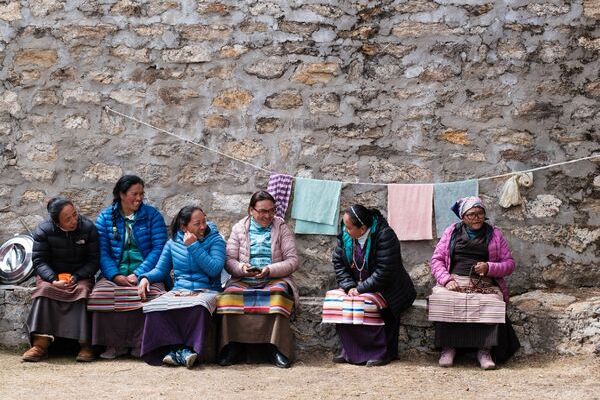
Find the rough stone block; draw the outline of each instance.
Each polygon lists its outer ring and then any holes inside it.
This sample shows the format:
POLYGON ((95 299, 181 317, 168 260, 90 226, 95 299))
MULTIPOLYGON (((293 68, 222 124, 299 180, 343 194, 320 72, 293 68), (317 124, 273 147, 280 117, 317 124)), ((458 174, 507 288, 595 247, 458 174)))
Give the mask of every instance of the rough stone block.
POLYGON ((29 0, 29 9, 34 17, 42 17, 60 10, 63 10, 65 5, 66 0, 29 0))
POLYGON ((328 62, 330 63, 319 63, 303 64, 298 67, 291 79, 296 82, 302 83, 308 85, 313 85, 319 83, 326 83, 336 76, 340 74, 338 63, 328 62))
POLYGON ((271 133, 275 132, 281 125, 281 121, 277 118, 270 118, 264 117, 262 118, 258 118, 255 127, 258 133, 262 134, 271 133))
POLYGON ((236 59, 238 58, 249 51, 248 47, 242 45, 236 44, 232 46, 225 46, 220 49, 219 54, 220 58, 229 58, 236 59))
POLYGON ((238 88, 234 88, 225 90, 220 93, 213 99, 212 104, 215 106, 223 108, 229 110, 239 110, 248 107, 248 106, 254 98, 251 92, 247 90, 238 88))
POLYGON ((223 25, 188 25, 177 28, 179 31, 183 39, 193 42, 209 41, 218 40, 223 40, 229 38, 232 34, 233 30, 231 26, 223 25))
POLYGON ((201 63, 211 61, 211 51, 208 47, 201 45, 189 45, 178 49, 166 50, 163 51, 162 56, 163 61, 167 62, 178 63, 201 63))
POLYGON ((26 49, 20 51, 16 53, 13 61, 14 65, 19 66, 26 66, 30 67, 33 66, 41 68, 47 68, 51 66, 55 65, 58 59, 57 51, 53 49, 26 49))
POLYGON ((21 13, 21 7, 19 2, 15 1, 12 1, 7 4, 0 5, 0 20, 9 21, 9 22, 18 20, 22 18, 21 13))
POLYGON ((273 79, 281 77, 284 73, 287 68, 287 63, 279 62, 273 59, 268 59, 266 60, 260 60, 250 65, 244 66, 244 71, 250 75, 254 75, 262 79, 273 79))
POLYGON ((88 167, 83 174, 85 178, 91 179, 98 180, 102 182, 115 182, 123 175, 123 171, 120 166, 116 165, 111 165, 103 163, 96 163, 98 164, 93 164, 88 167))
POLYGON ((282 109, 286 110, 301 107, 303 104, 303 100, 301 95, 299 91, 295 90, 285 90, 279 93, 275 93, 267 97, 265 101, 265 106, 274 109, 282 109))

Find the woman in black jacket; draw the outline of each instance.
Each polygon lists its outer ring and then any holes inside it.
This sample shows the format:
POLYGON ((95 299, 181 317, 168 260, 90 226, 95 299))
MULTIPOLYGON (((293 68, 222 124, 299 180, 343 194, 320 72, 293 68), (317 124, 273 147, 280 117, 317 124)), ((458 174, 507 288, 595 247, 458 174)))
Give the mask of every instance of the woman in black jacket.
POLYGON ((94 354, 90 345, 91 333, 91 320, 86 309, 86 300, 91 291, 95 274, 99 267, 99 252, 97 231, 92 221, 78 214, 72 202, 64 198, 56 197, 49 201, 47 207, 50 218, 40 223, 33 234, 33 265, 37 275, 32 307, 27 322, 27 326, 32 347, 23 354, 22 360, 33 362, 46 358, 49 345, 57 337, 79 340, 81 348, 76 358, 77 361, 90 361, 94 359, 94 354))
POLYGON ((346 296, 344 307, 348 304, 348 297, 365 299, 364 310, 362 305, 358 307, 360 318, 351 322, 338 323, 336 327, 342 343, 342 352, 334 358, 334 362, 340 363, 347 362, 358 364, 366 363, 367 367, 384 365, 397 358, 400 317, 400 313, 411 305, 415 298, 416 294, 411 278, 403 267, 399 240, 379 211, 375 209, 369 209, 357 204, 347 209, 343 216, 343 227, 338 237, 338 241, 332 257, 338 285, 346 296), (374 303, 379 309, 379 316, 365 313, 374 303), (376 323, 383 320, 384 326, 376 323))

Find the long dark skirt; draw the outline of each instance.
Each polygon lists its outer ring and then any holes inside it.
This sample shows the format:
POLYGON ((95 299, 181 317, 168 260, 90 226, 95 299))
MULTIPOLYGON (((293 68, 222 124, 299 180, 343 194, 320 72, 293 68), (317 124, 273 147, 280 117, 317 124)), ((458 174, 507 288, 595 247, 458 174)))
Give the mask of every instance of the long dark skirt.
POLYGON ((239 315, 225 314, 221 314, 219 346, 220 352, 231 343, 236 343, 246 357, 247 362, 267 361, 271 350, 273 346, 291 361, 293 361, 295 356, 294 348, 295 342, 293 331, 291 329, 289 318, 279 314, 245 314, 239 315))
POLYGON ((123 347, 140 348, 141 344, 141 340, 144 324, 144 316, 141 309, 124 312, 92 312, 92 345, 101 345, 109 347, 123 347))
POLYGON ((142 338, 141 356, 144 361, 151 365, 161 365, 163 357, 171 350, 184 346, 189 347, 202 358, 205 348, 204 344, 206 335, 211 323, 211 316, 208 310, 202 306, 195 306, 190 308, 176 309, 165 311, 150 312, 145 314, 145 320, 142 338))
POLYGON ((370 360, 382 360, 386 358, 393 360, 398 357, 398 344, 400 319, 395 317, 388 309, 381 310, 385 325, 383 326, 353 325, 341 324, 336 324, 336 328, 342 344, 341 354, 349 363, 358 364, 364 363, 370 360))
POLYGON ((508 360, 520 347, 520 343, 515 333, 510 320, 506 316, 506 323, 502 324, 481 324, 447 323, 437 322, 435 325, 435 345, 437 348, 450 347, 467 350, 483 348, 491 348, 491 352, 495 362, 502 363, 508 360))
POLYGON ((65 302, 51 299, 44 297, 36 297, 33 301, 32 307, 27 320, 27 329, 31 340, 31 335, 37 333, 51 335, 58 338, 75 339, 82 343, 89 343, 91 338, 91 319, 86 307, 86 300, 84 299, 72 302, 65 302))

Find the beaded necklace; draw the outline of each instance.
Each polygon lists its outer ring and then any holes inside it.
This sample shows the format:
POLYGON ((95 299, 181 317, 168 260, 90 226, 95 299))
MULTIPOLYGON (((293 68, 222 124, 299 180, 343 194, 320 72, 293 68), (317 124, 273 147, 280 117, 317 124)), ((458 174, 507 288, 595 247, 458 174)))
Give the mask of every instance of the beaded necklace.
MULTIPOLYGON (((352 244, 352 267, 354 268, 358 271, 359 277, 359 282, 362 282, 362 271, 363 271, 366 264, 367 258, 367 254, 364 255, 362 264, 359 268, 357 261, 356 263, 355 254, 355 242, 353 239, 352 244)), ((370 231, 365 242, 364 250, 365 249, 366 251, 367 245, 366 247, 367 242, 370 238, 370 231)))

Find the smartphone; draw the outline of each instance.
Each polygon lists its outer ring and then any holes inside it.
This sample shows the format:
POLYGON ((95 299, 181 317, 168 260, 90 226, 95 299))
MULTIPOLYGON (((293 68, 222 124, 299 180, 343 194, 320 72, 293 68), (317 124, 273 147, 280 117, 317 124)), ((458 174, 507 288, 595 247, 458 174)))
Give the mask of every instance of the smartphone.
POLYGON ((256 267, 251 267, 246 269, 248 270, 246 271, 251 272, 256 272, 260 273, 261 271, 261 269, 256 267))

